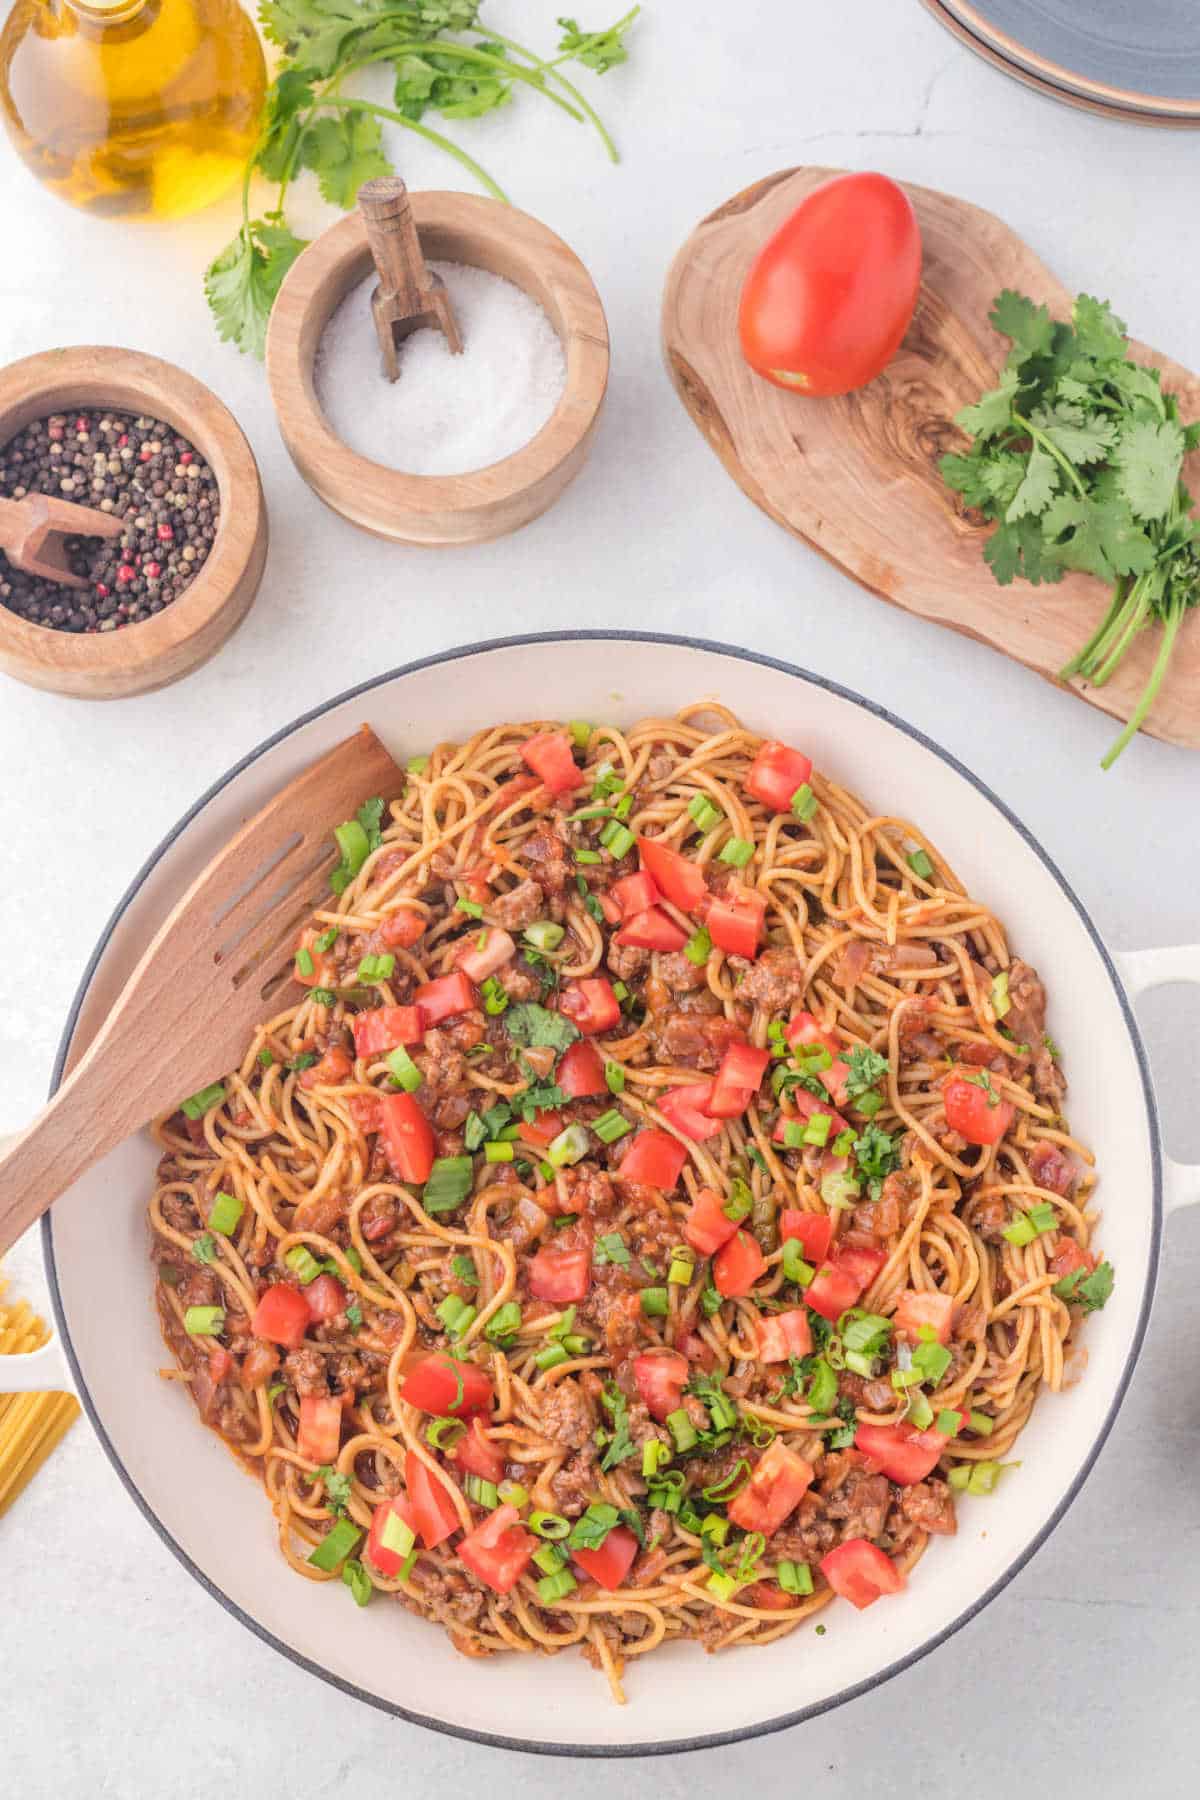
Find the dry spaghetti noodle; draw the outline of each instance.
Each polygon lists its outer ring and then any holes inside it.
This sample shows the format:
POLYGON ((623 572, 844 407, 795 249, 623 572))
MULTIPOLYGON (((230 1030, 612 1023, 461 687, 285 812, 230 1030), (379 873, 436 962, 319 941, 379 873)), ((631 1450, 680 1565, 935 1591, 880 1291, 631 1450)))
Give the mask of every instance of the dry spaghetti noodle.
MULTIPOLYGON (((56 1393, 0 1394, 0 1516, 13 1503, 80 1413, 79 1405, 72 1395, 56 1393)), ((0 1356, 26 1354, 43 1346, 49 1339, 49 1329, 25 1301, 4 1304, 8 1280, 0 1273, 0 1356)), ((3 1369, 0 1365, 0 1389, 3 1385, 3 1369)))
POLYGON ((468 1655, 582 1647, 621 1699, 625 1663, 677 1637, 710 1647, 773 1642, 842 1594, 861 1607, 899 1589, 933 1534, 954 1532, 956 1495, 990 1493, 1041 1390, 1064 1384, 1080 1319, 1106 1298, 1113 1272, 1091 1252, 1093 1158, 1068 1130, 1041 982, 916 826, 872 812, 793 749, 754 735, 709 702, 632 728, 499 725, 413 761, 400 799, 370 802, 340 830, 335 892, 300 937, 294 969, 300 997, 262 1025, 241 1066, 157 1126, 164 1154, 150 1211, 163 1333, 200 1413, 263 1478, 289 1564, 309 1580, 342 1579, 360 1605, 381 1592, 443 1626, 468 1655))

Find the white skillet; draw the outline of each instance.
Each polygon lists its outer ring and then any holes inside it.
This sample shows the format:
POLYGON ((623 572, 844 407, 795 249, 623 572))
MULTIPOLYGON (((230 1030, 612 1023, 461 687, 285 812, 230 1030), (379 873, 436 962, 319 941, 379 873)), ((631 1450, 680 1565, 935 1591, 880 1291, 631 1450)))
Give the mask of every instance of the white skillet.
POLYGON ((707 1656, 695 1645, 673 1646, 627 1668, 628 1707, 613 1706, 602 1678, 574 1650, 548 1663, 515 1656, 476 1663, 459 1657, 439 1630, 380 1600, 360 1611, 340 1584, 315 1586, 295 1578, 279 1555, 266 1499, 198 1420, 185 1393, 154 1373, 165 1358, 155 1322, 144 1212, 157 1157, 146 1135, 124 1143, 56 1204, 42 1228, 59 1338, 15 1374, 23 1387, 74 1386, 126 1488, 174 1553, 219 1602, 289 1658, 367 1702, 433 1728, 521 1750, 588 1755, 651 1754, 729 1741, 779 1728, 838 1704, 898 1672, 970 1619, 1013 1577, 1062 1517, 1092 1465, 1120 1406, 1147 1324, 1165 1210, 1200 1199, 1200 1172, 1163 1157, 1148 1068, 1129 998, 1166 981, 1200 982, 1200 947, 1110 954, 1059 871, 1001 800, 923 735, 848 691, 769 659, 718 646, 632 633, 568 633, 474 646, 403 668, 329 702, 262 744, 198 801, 138 874, 102 936, 78 991, 56 1062, 56 1084, 74 1033, 93 1031, 173 900, 248 814, 364 719, 400 759, 500 719, 563 716, 631 722, 709 695, 731 707, 752 727, 806 747, 821 768, 878 807, 918 821, 1050 985, 1050 1029, 1066 1048, 1072 1127, 1095 1147, 1101 1171, 1102 1244, 1118 1275, 1108 1308, 1089 1323, 1087 1376, 1066 1395, 1045 1398, 1019 1443, 1022 1466, 997 1497, 965 1502, 957 1538, 933 1543, 904 1595, 858 1615, 841 1603, 823 1613, 824 1636, 804 1628, 773 1648, 707 1656))

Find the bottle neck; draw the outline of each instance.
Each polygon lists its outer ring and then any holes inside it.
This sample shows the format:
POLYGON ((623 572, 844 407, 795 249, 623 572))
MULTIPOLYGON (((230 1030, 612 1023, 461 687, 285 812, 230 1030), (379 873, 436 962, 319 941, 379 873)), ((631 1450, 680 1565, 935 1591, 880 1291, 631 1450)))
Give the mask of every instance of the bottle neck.
POLYGON ((144 10, 149 0, 67 0, 68 6, 80 19, 97 26, 116 25, 128 23, 144 10))

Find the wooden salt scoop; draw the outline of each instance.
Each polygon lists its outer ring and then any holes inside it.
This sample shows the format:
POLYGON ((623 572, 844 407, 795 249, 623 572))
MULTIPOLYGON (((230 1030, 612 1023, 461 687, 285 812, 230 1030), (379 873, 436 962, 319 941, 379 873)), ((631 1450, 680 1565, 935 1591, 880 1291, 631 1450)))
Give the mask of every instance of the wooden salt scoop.
POLYGON ((11 564, 24 573, 76 589, 86 588, 89 582, 71 570, 64 540, 68 536, 115 538, 124 528, 124 522, 113 515, 52 496, 32 493, 18 500, 0 498, 0 545, 11 564))
POLYGON ((397 345, 419 328, 440 328, 454 354, 462 353, 463 344, 443 280, 425 264, 405 182, 395 176, 373 179, 358 190, 358 206, 366 227, 368 243, 380 280, 371 297, 372 311, 388 381, 395 382, 399 372, 397 345))
POLYGON ((373 794, 389 799, 402 791, 405 777, 375 734, 365 726, 291 782, 220 851, 184 894, 151 942, 95 1038, 40 1116, 0 1154, 0 1254, 92 1165, 146 1123, 240 1066, 254 1032, 265 1015, 289 1002, 280 992, 291 978, 296 930, 329 895, 329 875, 338 857, 330 834, 373 794))

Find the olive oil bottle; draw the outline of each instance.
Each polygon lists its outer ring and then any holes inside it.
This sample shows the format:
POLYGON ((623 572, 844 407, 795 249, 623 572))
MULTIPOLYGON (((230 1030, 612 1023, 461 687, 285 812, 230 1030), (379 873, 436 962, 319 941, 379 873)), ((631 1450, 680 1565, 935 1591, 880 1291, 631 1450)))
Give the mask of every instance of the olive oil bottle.
POLYGON ((17 0, 0 35, 0 113, 13 144, 37 178, 69 203, 95 213, 126 219, 181 216, 211 203, 237 182, 254 144, 266 80, 263 53, 254 26, 235 0, 17 0))

